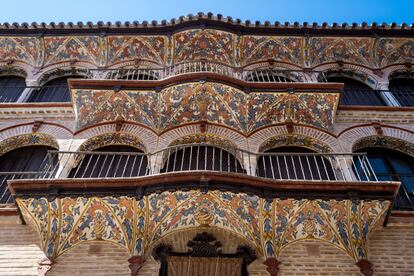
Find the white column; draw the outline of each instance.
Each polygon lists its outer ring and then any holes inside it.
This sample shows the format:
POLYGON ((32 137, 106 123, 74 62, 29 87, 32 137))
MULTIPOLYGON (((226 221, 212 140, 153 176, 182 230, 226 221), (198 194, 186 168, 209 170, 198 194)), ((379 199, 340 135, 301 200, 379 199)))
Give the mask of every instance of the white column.
POLYGON ((380 95, 385 102, 386 102, 387 106, 400 106, 399 102, 389 90, 389 83, 387 82, 381 82, 377 84, 377 89, 380 90, 380 95))

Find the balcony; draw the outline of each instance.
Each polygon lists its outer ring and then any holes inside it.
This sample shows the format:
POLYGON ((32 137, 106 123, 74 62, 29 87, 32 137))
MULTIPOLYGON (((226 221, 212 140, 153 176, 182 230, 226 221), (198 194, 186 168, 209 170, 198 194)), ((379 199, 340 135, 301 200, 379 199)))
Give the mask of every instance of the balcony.
POLYGON ((20 173, 3 173, 0 203, 14 203, 6 184, 6 180, 13 180, 10 186, 14 194, 35 194, 42 190, 55 188, 61 192, 65 190, 68 194, 89 191, 97 189, 102 193, 110 193, 115 190, 144 188, 155 189, 167 189, 175 185, 183 185, 187 187, 198 187, 201 182, 215 189, 240 189, 254 192, 261 189, 278 190, 280 195, 290 196, 300 194, 319 198, 328 195, 338 197, 349 196, 350 192, 359 195, 369 194, 369 197, 394 197, 395 182, 381 180, 376 176, 366 155, 362 153, 346 154, 292 153, 252 153, 237 149, 229 149, 203 144, 188 144, 169 147, 154 153, 122 152, 85 152, 49 151, 42 163, 39 171, 20 173))
POLYGON ((274 68, 247 70, 242 68, 232 67, 224 64, 206 61, 194 61, 176 64, 162 68, 130 68, 108 69, 89 69, 86 75, 88 79, 103 80, 118 80, 145 81, 162 80, 183 75, 202 73, 210 73, 229 77, 248 82, 273 83, 300 82, 307 83, 315 83, 317 79, 321 80, 325 80, 323 73, 318 71, 310 71, 305 74, 300 70, 272 69, 274 68))

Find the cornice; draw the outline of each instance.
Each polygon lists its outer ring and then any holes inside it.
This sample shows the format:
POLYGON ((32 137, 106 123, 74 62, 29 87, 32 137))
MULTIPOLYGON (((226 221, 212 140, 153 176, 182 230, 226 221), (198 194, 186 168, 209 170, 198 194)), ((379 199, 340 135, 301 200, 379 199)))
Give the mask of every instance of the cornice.
POLYGON ((304 22, 285 23, 265 21, 264 22, 235 19, 229 16, 225 17, 220 14, 215 15, 211 13, 204 14, 200 12, 195 15, 191 14, 159 22, 155 20, 150 22, 146 21, 121 22, 119 21, 105 23, 101 21, 95 23, 91 22, 66 23, 62 22, 57 23, 53 22, 48 23, 10 23, 6 22, 0 25, 0 35, 54 35, 97 34, 101 35, 110 34, 172 34, 187 29, 218 29, 240 34, 275 35, 332 35, 336 36, 340 35, 371 36, 414 36, 414 22, 410 25, 406 23, 399 25, 395 23, 388 24, 384 23, 381 24, 374 22, 370 25, 364 22, 360 24, 356 23, 335 23, 329 24, 325 22, 321 24, 304 22))

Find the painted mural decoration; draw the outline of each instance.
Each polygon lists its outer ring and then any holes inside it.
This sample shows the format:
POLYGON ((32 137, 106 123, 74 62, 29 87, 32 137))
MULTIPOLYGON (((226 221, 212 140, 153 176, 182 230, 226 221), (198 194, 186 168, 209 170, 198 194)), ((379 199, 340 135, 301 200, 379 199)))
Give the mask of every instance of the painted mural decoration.
POLYGON ((188 61, 201 60, 222 63, 232 66, 244 66, 262 61, 272 60, 301 67, 314 67, 322 64, 334 62, 338 60, 370 68, 382 68, 393 64, 412 63, 414 54, 414 40, 410 38, 398 38, 382 37, 378 38, 358 37, 317 37, 246 35, 238 35, 228 32, 211 29, 193 29, 179 32, 172 35, 121 35, 107 36, 87 35, 53 36, 38 37, 30 36, 4 36, 0 38, 0 62, 13 60, 25 63, 40 68, 70 61, 86 62, 93 65, 102 67, 118 65, 127 62, 143 60, 162 66, 188 61))
POLYGON ((4 140, 0 142, 0 156, 8 152, 17 148, 31 146, 48 146, 59 150, 59 146, 55 138, 47 134, 41 133, 33 133, 29 134, 23 134, 16 136, 11 137, 4 140))
POLYGON ((251 36, 247 35, 242 37, 241 52, 241 65, 246 65, 261 61, 272 60, 284 62, 301 66, 303 65, 303 37, 282 37, 251 36))
POLYGON ((64 61, 76 60, 90 63, 96 65, 100 65, 100 42, 98 36, 63 36, 59 37, 44 37, 44 45, 45 49, 44 56, 44 66, 64 61))
POLYGON ((375 52, 378 64, 376 65, 379 67, 383 67, 391 64, 406 63, 414 63, 414 38, 380 38, 377 43, 376 52, 375 52))
POLYGON ((314 138, 309 136, 294 134, 296 135, 285 135, 275 136, 265 141, 259 148, 259 152, 264 152, 278 147, 289 146, 296 146, 301 147, 308 148, 316 152, 323 153, 329 153, 331 150, 329 146, 314 138))
POLYGON ((111 36, 107 38, 108 48, 108 65, 116 64, 122 62, 134 60, 144 60, 154 62, 162 66, 165 62, 166 50, 166 37, 162 36, 111 36))
POLYGON ((145 196, 141 199, 125 196, 83 197, 74 198, 66 197, 49 200, 43 197, 26 199, 20 198, 16 200, 26 222, 37 231, 42 241, 42 248, 48 257, 55 258, 81 243, 91 241, 109 241, 120 245, 132 255, 145 255, 150 253, 154 245, 164 237, 172 233, 196 227, 213 227, 226 230, 244 238, 247 244, 253 244, 258 254, 265 257, 279 256, 288 245, 301 240, 318 240, 326 242, 342 250, 355 260, 367 257, 367 242, 372 229, 384 220, 384 216, 390 205, 390 201, 366 200, 354 201, 350 200, 266 199, 243 193, 212 191, 205 193, 197 190, 172 192, 166 191, 145 196))
POLYGON ((315 37, 311 37, 308 42, 308 54, 309 66, 315 66, 321 64, 330 62, 341 61, 367 66, 372 66, 373 64, 371 56, 373 47, 373 40, 369 38, 337 38, 315 37))
POLYGON ((77 151, 93 151, 100 148, 111 145, 125 145, 133 147, 138 149, 146 153, 146 148, 144 142, 140 140, 137 136, 132 135, 128 133, 123 133, 117 132, 115 133, 106 133, 96 136, 89 138, 87 141, 80 145, 77 151))
POLYGON ((158 93, 154 91, 119 91, 75 89, 72 90, 75 107, 78 115, 78 128, 83 128, 97 123, 121 120, 139 123, 146 126, 159 133, 184 124, 206 121, 225 126, 247 135, 263 127, 284 122, 288 119, 298 123, 310 125, 324 129, 331 129, 339 99, 339 94, 335 92, 330 93, 306 92, 289 93, 285 92, 256 92, 248 94, 233 87, 221 84, 208 82, 206 83, 188 83, 167 87, 158 93))
POLYGON ((177 63, 185 61, 200 60, 204 59, 206 60, 213 61, 230 65, 234 65, 234 39, 231 33, 213 30, 203 29, 205 30, 193 30, 181 32, 174 35, 174 49, 173 62, 177 63))
POLYGON ((38 61, 40 57, 40 42, 38 38, 32 37, 0 37, 0 61, 7 61, 11 60, 18 61, 31 65, 36 66, 38 61))

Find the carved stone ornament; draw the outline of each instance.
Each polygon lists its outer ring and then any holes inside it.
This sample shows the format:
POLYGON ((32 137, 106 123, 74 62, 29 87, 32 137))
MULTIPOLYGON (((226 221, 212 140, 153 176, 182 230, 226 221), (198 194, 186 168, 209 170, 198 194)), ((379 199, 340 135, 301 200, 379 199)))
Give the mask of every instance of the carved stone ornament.
POLYGON ((218 257, 221 252, 221 243, 218 241, 216 239, 212 234, 208 234, 207 232, 203 232, 196 235, 195 238, 187 243, 187 246, 191 248, 190 251, 190 255, 194 257, 218 257))
POLYGON ((45 276, 47 272, 51 269, 53 263, 49 258, 45 257, 38 261, 38 266, 37 271, 38 269, 38 275, 41 276, 45 276))
POLYGON ((138 276, 139 271, 142 267, 145 261, 141 256, 134 256, 129 259, 128 258, 129 266, 129 267, 131 271, 131 276, 138 276))
POLYGON ((360 268, 360 272, 365 276, 372 276, 373 274, 373 264, 369 261, 365 259, 361 259, 355 264, 360 268))

